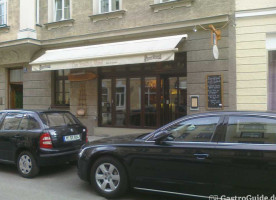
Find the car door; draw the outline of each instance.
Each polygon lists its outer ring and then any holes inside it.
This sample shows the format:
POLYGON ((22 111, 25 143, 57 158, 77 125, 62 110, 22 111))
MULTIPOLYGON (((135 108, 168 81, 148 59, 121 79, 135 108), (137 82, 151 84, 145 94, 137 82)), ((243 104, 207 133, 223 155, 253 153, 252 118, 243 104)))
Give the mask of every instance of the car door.
POLYGON ((216 143, 212 142, 212 139, 218 124, 223 121, 220 116, 209 116, 205 117, 200 117, 184 120, 172 125, 165 129, 166 131, 170 132, 170 136, 164 141, 158 144, 153 141, 147 141, 147 145, 136 150, 142 153, 135 155, 132 161, 132 171, 135 175, 135 183, 137 188, 151 189, 161 191, 166 191, 185 194, 191 194, 208 196, 213 194, 213 176, 214 174, 212 157, 215 151, 216 143))
POLYGON ((225 132, 221 132, 221 136, 218 142, 217 150, 213 157, 214 169, 216 172, 215 181, 215 194, 220 195, 236 196, 268 194, 275 192, 276 178, 276 119, 267 117, 255 116, 246 116, 232 115, 228 117, 225 132))
POLYGON ((12 140, 14 140, 18 131, 18 127, 23 117, 23 115, 22 113, 18 113, 12 112, 14 113, 7 113, 5 117, 2 121, 0 135, 0 157, 2 161, 12 161, 13 159, 13 155, 14 147, 12 144, 12 140))

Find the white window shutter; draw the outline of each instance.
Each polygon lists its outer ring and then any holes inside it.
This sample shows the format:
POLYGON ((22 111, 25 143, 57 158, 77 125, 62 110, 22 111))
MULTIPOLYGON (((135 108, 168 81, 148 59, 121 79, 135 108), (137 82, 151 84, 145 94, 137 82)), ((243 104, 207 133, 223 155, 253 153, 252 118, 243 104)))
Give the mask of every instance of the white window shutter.
POLYGON ((101 13, 99 11, 99 1, 101 0, 93 0, 93 15, 101 13))

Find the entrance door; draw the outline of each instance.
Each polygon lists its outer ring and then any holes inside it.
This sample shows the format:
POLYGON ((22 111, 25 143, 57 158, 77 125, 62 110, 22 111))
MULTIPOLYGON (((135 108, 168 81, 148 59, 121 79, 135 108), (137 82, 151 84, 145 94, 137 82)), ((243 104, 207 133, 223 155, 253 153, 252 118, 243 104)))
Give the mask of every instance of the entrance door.
POLYGON ((168 123, 183 116, 187 115, 187 92, 186 81, 186 77, 171 76, 171 77, 167 76, 165 77, 161 77, 161 125, 167 124, 168 123))
POLYGON ((9 88, 10 92, 9 97, 9 108, 12 109, 22 109, 23 107, 23 70, 21 69, 10 69, 9 72, 9 88))

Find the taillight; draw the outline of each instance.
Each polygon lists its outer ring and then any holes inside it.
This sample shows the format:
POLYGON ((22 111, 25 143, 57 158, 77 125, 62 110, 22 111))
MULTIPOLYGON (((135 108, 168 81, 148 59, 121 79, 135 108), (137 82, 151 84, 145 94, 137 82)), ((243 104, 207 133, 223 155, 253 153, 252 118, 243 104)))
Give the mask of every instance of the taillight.
POLYGON ((40 137, 40 148, 45 148, 50 149, 54 146, 52 146, 52 142, 51 137, 49 133, 43 133, 40 137))

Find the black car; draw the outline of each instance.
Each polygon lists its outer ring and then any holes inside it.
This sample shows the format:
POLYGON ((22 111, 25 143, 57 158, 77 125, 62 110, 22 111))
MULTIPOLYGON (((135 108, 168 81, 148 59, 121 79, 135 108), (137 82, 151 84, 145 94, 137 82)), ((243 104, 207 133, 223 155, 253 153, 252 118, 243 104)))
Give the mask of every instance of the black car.
POLYGON ((126 192, 129 187, 139 190, 197 197, 208 197, 212 195, 240 196, 249 195, 275 194, 276 182, 276 114, 272 113, 246 112, 218 112, 187 116, 171 123, 151 133, 138 136, 124 136, 105 139, 84 145, 79 153, 78 172, 81 179, 91 182, 93 187, 104 197, 117 197, 126 192))
POLYGON ((30 178, 38 174, 40 166, 58 164, 77 160, 77 156, 81 146, 87 141, 87 128, 81 124, 80 121, 69 112, 65 111, 48 111, 6 110, 4 111, 0 111, 0 162, 5 163, 11 163, 16 164, 19 172, 23 177, 30 178))

